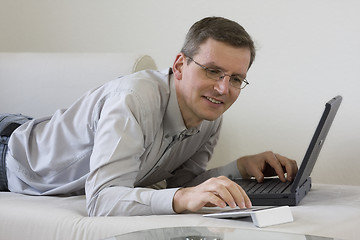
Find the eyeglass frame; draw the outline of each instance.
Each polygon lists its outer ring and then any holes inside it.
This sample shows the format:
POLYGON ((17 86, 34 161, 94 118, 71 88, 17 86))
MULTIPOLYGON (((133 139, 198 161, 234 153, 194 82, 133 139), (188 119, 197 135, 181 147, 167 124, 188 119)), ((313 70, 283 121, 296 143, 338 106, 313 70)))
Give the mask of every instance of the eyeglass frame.
POLYGON ((194 60, 193 58, 188 56, 184 54, 186 58, 187 58, 192 61, 197 65, 203 69, 205 70, 206 74, 207 77, 213 80, 218 81, 222 80, 225 76, 229 76, 230 77, 229 82, 230 85, 235 88, 240 89, 244 89, 249 83, 246 78, 244 78, 239 75, 230 75, 226 74, 223 70, 214 68, 210 68, 203 65, 194 60), (218 79, 213 79, 215 78, 211 77, 208 75, 211 70, 216 70, 223 74, 221 74, 218 79), (238 77, 242 79, 242 83, 241 81, 240 87, 235 87, 237 86, 232 85, 232 81, 230 80, 235 79, 232 77, 238 77), (242 84, 243 85, 243 84, 245 85, 241 87, 242 84))

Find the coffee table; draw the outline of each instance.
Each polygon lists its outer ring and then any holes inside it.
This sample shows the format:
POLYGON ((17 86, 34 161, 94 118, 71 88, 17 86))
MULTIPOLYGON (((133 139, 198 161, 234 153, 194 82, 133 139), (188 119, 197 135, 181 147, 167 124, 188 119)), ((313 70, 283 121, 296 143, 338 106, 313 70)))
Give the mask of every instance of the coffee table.
POLYGON ((278 232, 262 231, 258 231, 254 230, 233 228, 203 227, 172 227, 166 228, 153 229, 133 232, 104 239, 107 240, 139 240, 137 239, 146 240, 236 240, 240 239, 263 240, 261 239, 268 240, 333 240, 334 238, 321 237, 317 236, 297 234, 278 232))

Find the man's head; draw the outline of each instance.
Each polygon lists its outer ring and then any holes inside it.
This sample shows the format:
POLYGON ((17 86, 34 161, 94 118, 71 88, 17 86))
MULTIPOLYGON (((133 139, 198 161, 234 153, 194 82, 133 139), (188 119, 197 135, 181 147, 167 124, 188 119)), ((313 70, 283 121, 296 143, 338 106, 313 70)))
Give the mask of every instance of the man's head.
POLYGON ((197 126, 204 120, 213 121, 222 115, 237 99, 244 84, 247 72, 255 56, 254 44, 250 37, 240 25, 232 21, 222 18, 206 18, 194 24, 189 31, 185 44, 182 50, 177 56, 173 65, 173 71, 175 79, 176 92, 179 106, 185 123, 187 127, 192 127, 197 126))
POLYGON ((189 57, 193 57, 198 53, 200 45, 210 38, 220 42, 222 42, 234 47, 245 47, 249 49, 251 54, 249 69, 252 64, 255 58, 255 53, 256 53, 253 40, 243 27, 237 23, 228 19, 220 17, 208 17, 199 21, 192 25, 186 36, 184 44, 181 50, 182 53, 189 57))

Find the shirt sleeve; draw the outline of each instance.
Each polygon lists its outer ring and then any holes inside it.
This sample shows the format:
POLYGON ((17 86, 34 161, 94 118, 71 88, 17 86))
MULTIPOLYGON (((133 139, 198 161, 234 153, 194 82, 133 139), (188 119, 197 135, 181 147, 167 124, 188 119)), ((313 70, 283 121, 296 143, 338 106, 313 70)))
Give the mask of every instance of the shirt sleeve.
POLYGON ((96 203, 91 205, 89 216, 113 216, 148 215, 174 214, 172 203, 174 195, 178 188, 156 190, 148 188, 134 188, 115 186, 117 187, 105 188, 100 192, 96 199, 96 203))
POLYGON ((238 170, 237 165, 237 161, 232 161, 226 165, 219 167, 206 170, 197 166, 197 164, 193 162, 188 162, 186 167, 182 166, 172 178, 168 180, 168 187, 179 187, 177 186, 186 187, 195 186, 213 177, 224 176, 228 177, 230 179, 238 178, 242 178, 238 170), (194 172, 200 172, 199 174, 195 174, 194 172), (188 179, 188 182, 183 180, 188 179))
POLYGON ((104 103, 99 109, 101 109, 94 140, 94 146, 92 154, 90 158, 90 172, 85 185, 88 212, 90 216, 117 216, 136 215, 169 214, 174 213, 172 206, 172 200, 177 188, 158 190, 147 188, 134 187, 134 183, 140 167, 140 157, 144 151, 144 127, 141 123, 145 121, 143 112, 145 104, 133 94, 120 94, 113 96, 109 96, 104 103))
POLYGON ((225 176, 229 178, 230 179, 237 178, 241 178, 241 176, 238 170, 237 165, 237 161, 233 161, 229 163, 228 164, 221 167, 210 169, 206 171, 197 177, 194 181, 189 183, 191 185, 196 185, 207 180, 208 179, 212 177, 225 176))

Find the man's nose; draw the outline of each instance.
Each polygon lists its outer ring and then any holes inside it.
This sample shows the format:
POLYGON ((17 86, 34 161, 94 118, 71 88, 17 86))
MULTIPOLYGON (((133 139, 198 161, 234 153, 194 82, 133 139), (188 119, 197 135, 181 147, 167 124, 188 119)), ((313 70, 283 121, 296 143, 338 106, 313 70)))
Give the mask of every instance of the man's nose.
POLYGON ((225 76, 220 79, 215 83, 215 87, 214 87, 216 91, 217 91, 222 95, 228 94, 229 92, 230 76, 225 75, 225 76))

